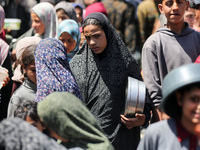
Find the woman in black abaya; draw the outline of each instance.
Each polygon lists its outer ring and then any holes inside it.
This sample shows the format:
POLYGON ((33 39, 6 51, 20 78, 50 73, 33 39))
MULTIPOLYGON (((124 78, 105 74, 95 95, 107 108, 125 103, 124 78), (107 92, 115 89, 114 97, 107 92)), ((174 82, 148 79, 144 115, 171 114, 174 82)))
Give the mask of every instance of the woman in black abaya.
POLYGON ((135 118, 126 118, 120 115, 124 113, 125 101, 125 93, 126 81, 128 76, 135 78, 139 80, 142 80, 139 67, 136 61, 126 47, 124 43, 117 33, 114 28, 106 17, 106 16, 100 13, 92 13, 85 18, 83 25, 83 31, 86 38, 86 42, 85 42, 80 50, 73 58, 70 62, 70 66, 78 84, 85 104, 97 119, 104 131, 116 150, 129 150, 136 149, 140 138, 140 128, 139 126, 144 124, 149 118, 149 113, 142 114, 138 114, 135 118))

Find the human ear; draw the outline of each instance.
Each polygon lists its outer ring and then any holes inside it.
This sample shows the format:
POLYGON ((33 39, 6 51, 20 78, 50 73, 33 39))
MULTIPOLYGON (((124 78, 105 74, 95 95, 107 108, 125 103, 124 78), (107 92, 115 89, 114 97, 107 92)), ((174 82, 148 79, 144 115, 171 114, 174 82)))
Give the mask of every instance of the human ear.
POLYGON ((182 105, 181 93, 180 92, 176 92, 175 94, 177 103, 179 106, 183 106, 182 105))
POLYGON ((161 14, 164 14, 163 9, 163 8, 162 4, 158 4, 158 8, 161 14))

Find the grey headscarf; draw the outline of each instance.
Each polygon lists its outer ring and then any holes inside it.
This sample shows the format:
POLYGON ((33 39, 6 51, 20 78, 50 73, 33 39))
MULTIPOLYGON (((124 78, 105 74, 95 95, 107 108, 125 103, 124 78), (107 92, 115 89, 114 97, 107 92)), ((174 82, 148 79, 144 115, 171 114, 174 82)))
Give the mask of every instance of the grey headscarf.
POLYGON ((61 8, 61 10, 62 8, 69 17, 71 19, 75 20, 77 22, 76 12, 72 4, 68 2, 64 1, 62 1, 58 3, 55 7, 55 9, 56 11, 61 8))
POLYGON ((66 148, 64 146, 60 145, 54 140, 49 137, 48 137, 42 133, 36 128, 30 124, 19 118, 9 118, 11 119, 6 119, 1 122, 0 125, 0 149, 6 148, 4 149, 9 150, 66 150, 66 148))

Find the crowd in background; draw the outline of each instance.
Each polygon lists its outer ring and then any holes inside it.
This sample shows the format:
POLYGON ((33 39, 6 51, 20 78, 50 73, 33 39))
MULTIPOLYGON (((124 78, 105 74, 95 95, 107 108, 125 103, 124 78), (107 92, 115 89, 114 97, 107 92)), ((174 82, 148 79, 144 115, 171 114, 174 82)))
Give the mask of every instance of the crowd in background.
POLYGON ((170 0, 67 0, 0 0, 0 66, 6 69, 8 76, 4 81, 3 86, 0 90, 0 149, 42 149, 101 150, 166 149, 200 149, 199 141, 200 137, 200 85, 200 35, 200 1, 170 0), (145 83, 146 93, 143 112, 135 113, 133 117, 124 115, 126 99, 126 89, 128 76, 145 83), (4 27, 4 18, 16 18, 21 20, 20 29, 14 30, 4 27))

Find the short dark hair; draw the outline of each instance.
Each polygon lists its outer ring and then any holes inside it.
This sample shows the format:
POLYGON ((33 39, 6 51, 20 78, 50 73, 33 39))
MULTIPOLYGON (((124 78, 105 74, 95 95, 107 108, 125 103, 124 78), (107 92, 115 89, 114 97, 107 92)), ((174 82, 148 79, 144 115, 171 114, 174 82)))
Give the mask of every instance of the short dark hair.
POLYGON ((196 88, 200 89, 200 83, 192 83, 194 84, 190 84, 186 86, 179 89, 175 92, 174 93, 171 98, 175 100, 176 102, 177 103, 172 104, 176 106, 176 111, 174 113, 175 116, 180 117, 181 117, 182 113, 182 107, 179 106, 177 102, 177 99, 175 93, 178 92, 180 93, 183 98, 185 92, 190 91, 195 88, 196 88))
MULTIPOLYGON (((34 61, 35 61, 34 53, 37 46, 38 45, 34 44, 29 46, 23 51, 21 58, 21 62, 22 60, 21 64, 23 64, 25 68, 34 61)), ((24 73, 22 67, 21 69, 22 75, 24 73)))
POLYGON ((37 102, 33 101, 25 101, 21 103, 14 112, 14 117, 18 117, 24 120, 26 120, 26 117, 29 116, 30 116, 31 119, 35 121, 40 121, 40 119, 37 112, 37 102))

